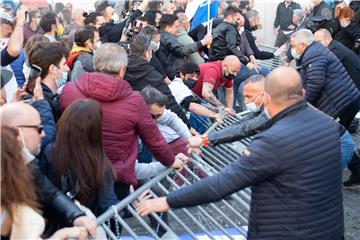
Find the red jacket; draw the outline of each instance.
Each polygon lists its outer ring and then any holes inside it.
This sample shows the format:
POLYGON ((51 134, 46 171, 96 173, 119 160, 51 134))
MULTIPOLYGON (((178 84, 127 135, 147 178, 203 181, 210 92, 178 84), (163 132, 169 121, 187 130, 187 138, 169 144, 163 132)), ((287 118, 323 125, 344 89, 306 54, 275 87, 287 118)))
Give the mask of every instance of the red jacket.
POLYGON ((156 159, 166 166, 171 166, 174 161, 174 155, 169 146, 165 141, 149 112, 145 102, 140 94, 133 92, 130 85, 126 81, 118 79, 110 75, 94 72, 96 73, 85 73, 81 75, 77 82, 70 82, 66 84, 62 91, 60 102, 61 109, 62 111, 72 102, 78 99, 89 98, 96 100, 101 103, 103 115, 102 126, 104 148, 107 155, 111 162, 116 175, 116 180, 122 183, 136 185, 137 181, 134 169, 137 153, 138 135, 154 155, 156 159))

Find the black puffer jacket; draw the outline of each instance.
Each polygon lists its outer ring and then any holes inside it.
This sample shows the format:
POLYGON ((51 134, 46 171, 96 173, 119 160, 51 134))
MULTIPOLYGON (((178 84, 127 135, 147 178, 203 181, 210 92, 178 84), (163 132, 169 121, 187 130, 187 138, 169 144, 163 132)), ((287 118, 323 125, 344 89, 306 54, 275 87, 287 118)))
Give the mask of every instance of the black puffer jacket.
POLYGON ((355 101, 359 100, 360 94, 347 72, 337 57, 331 51, 320 44, 314 42, 306 49, 299 60, 301 64, 301 72, 304 88, 306 90, 305 95, 305 99, 311 104, 320 110, 334 118, 339 117, 343 112, 345 108, 355 101))
POLYGON ((278 114, 269 121, 269 129, 255 136, 246 154, 242 155, 234 162, 226 167, 219 173, 189 186, 170 193, 167 198, 168 204, 173 208, 192 206, 217 201, 231 194, 252 185, 251 202, 247 239, 252 240, 341 240, 344 230, 341 178, 342 174, 340 159, 341 159, 340 138, 337 124, 326 115, 301 101, 278 114))
POLYGON ((134 91, 140 91, 148 85, 152 86, 167 96, 168 100, 168 104, 166 106, 167 109, 169 109, 178 115, 179 119, 180 117, 188 127, 191 128, 191 124, 187 118, 183 110, 176 101, 169 88, 164 81, 164 76, 159 73, 144 59, 140 57, 130 54, 128 57, 128 64, 126 72, 124 79, 130 84, 134 91))
POLYGON ((346 70, 356 86, 360 91, 360 59, 356 54, 339 42, 335 40, 333 40, 329 45, 328 47, 337 57, 343 65, 346 70))
POLYGON ((191 54, 198 51, 202 47, 202 43, 199 41, 191 44, 183 45, 178 42, 177 38, 169 33, 162 31, 161 34, 160 47, 158 51, 157 50, 157 55, 164 68, 167 75, 171 80, 175 78, 176 74, 181 66, 187 61, 191 54))
POLYGON ((220 60, 224 60, 225 57, 229 55, 233 55, 237 56, 242 63, 246 65, 249 62, 247 57, 239 49, 241 42, 241 37, 238 31, 236 26, 230 23, 226 22, 222 22, 215 28, 213 32, 212 53, 212 60, 215 61, 220 60))

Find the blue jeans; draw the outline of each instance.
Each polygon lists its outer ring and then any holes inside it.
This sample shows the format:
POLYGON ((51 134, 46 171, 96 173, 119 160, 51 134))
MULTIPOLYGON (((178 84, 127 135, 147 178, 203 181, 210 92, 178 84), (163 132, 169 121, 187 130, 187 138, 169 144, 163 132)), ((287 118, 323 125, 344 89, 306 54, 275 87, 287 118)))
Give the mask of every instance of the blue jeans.
POLYGON ((347 130, 341 137, 340 139, 341 145, 341 166, 343 170, 348 164, 353 157, 355 150, 355 144, 351 136, 347 130))

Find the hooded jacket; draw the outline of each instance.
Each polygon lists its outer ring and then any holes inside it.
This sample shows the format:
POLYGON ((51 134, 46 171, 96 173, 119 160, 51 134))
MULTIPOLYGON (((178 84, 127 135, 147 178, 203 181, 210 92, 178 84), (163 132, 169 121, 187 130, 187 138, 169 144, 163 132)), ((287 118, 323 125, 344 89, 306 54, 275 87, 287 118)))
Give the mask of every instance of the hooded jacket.
POLYGON ((187 118, 185 113, 176 101, 169 88, 164 81, 164 76, 158 72, 144 59, 135 55, 131 54, 128 57, 128 63, 127 70, 125 76, 126 81, 128 81, 132 87, 134 91, 140 91, 148 85, 152 86, 167 96, 168 102, 166 108, 171 110, 173 112, 178 115, 189 128, 191 127, 191 124, 187 118))
POLYGON ((152 118, 141 95, 131 90, 131 86, 125 81, 107 74, 94 72, 95 73, 83 73, 76 83, 70 82, 65 85, 61 95, 60 104, 62 110, 71 103, 78 99, 90 98, 100 102, 102 109, 103 116, 102 123, 103 141, 105 153, 110 160, 115 173, 116 181, 129 185, 136 185, 137 181, 135 171, 135 165, 137 154, 138 135, 154 155, 156 159, 166 166, 171 166, 174 161, 174 156, 170 148, 161 134, 156 124, 152 118))

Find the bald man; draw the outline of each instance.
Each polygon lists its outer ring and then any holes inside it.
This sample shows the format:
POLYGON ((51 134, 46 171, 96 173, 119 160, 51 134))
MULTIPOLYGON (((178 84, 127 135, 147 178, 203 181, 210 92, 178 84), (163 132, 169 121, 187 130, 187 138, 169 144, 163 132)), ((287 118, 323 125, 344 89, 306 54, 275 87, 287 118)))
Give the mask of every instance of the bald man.
POLYGON ((207 136, 201 136, 199 135, 188 138, 188 145, 194 148, 203 146, 209 144, 215 146, 219 144, 229 143, 241 140, 241 139, 255 135, 261 131, 265 128, 264 124, 270 119, 264 111, 264 99, 265 94, 264 90, 265 86, 265 77, 261 75, 257 74, 252 76, 244 82, 244 89, 245 103, 248 108, 246 109, 252 111, 240 122, 235 125, 232 125, 221 130, 212 132, 207 136))
MULTIPOLYGON (((30 164, 35 184, 39 191, 39 199, 42 206, 42 210, 47 214, 54 214, 64 219, 66 225, 82 226, 86 228, 91 236, 96 237, 96 222, 88 217, 68 198, 47 179, 41 172, 38 167, 35 155, 37 155, 40 151, 41 139, 45 136, 39 113, 34 107, 24 103, 10 103, 0 107, 0 114, 1 124, 13 127, 18 128, 23 147, 23 156, 26 162, 30 164)), ((50 112, 51 112, 49 104, 46 100, 39 100, 37 104, 47 104, 50 112)))
POLYGON ((233 88, 233 80, 239 71, 241 65, 239 59, 234 55, 229 55, 222 61, 211 62, 200 65, 200 74, 197 82, 193 89, 192 89, 194 93, 203 98, 212 104, 219 109, 223 109, 227 112, 231 114, 235 114, 233 107, 233 101, 234 97, 233 88), (218 89, 222 86, 225 86, 225 105, 218 100, 212 91, 218 89))
POLYGON ((360 59, 355 53, 338 41, 333 39, 331 34, 328 30, 324 29, 317 30, 314 35, 315 41, 321 44, 326 47, 333 52, 343 65, 346 70, 351 78, 358 89, 360 89, 360 59))
POLYGON ((300 75, 294 69, 287 67, 280 67, 269 74, 265 82, 265 109, 271 119, 268 123, 268 129, 254 137, 251 143, 239 158, 216 175, 210 176, 199 182, 172 192, 166 197, 142 201, 137 206, 137 210, 142 216, 152 211, 159 212, 166 211, 170 208, 177 208, 188 207, 218 201, 227 196, 248 187, 252 186, 252 194, 247 239, 254 240, 293 239, 321 240, 334 239, 340 240, 343 236, 343 212, 341 186, 340 145, 338 127, 328 116, 308 105, 304 100, 300 75))

